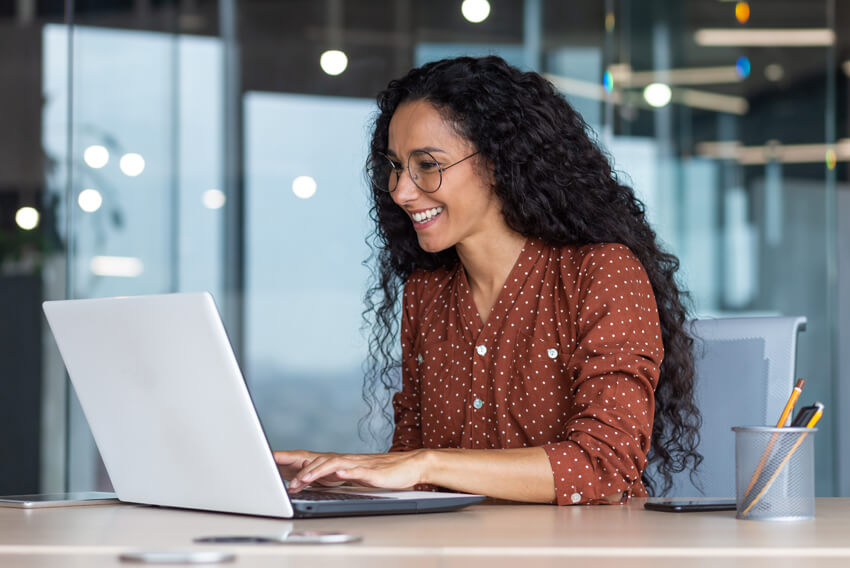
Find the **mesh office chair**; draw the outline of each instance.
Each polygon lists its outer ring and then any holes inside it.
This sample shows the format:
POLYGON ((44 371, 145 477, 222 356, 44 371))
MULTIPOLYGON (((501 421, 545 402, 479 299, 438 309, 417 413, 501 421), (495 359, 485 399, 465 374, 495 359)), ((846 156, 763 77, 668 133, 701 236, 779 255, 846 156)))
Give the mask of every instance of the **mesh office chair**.
POLYGON ((694 350, 696 373, 695 399, 703 418, 699 451, 704 458, 696 478, 704 493, 694 486, 687 471, 674 476, 674 485, 669 495, 675 497, 693 497, 703 495, 711 497, 735 497, 734 462, 734 435, 730 427, 744 425, 775 425, 796 382, 795 371, 797 336, 806 326, 806 317, 749 317, 697 320, 690 322, 690 332, 694 338, 694 350))

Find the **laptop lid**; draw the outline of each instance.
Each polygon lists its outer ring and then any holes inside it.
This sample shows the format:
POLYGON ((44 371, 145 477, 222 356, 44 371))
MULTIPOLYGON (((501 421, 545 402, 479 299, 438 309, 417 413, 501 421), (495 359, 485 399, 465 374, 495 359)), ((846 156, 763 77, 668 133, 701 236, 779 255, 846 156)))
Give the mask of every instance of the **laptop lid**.
POLYGON ((228 512, 284 517, 294 516, 291 505, 212 297, 207 293, 177 294, 44 302, 43 308, 115 491, 121 501, 228 512))

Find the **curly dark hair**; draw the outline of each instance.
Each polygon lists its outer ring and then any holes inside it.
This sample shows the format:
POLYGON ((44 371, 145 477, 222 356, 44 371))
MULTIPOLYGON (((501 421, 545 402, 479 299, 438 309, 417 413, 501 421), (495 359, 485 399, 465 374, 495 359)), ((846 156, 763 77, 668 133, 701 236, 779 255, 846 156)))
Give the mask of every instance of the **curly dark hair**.
POLYGON ((621 243, 635 254, 647 272, 656 298, 665 354, 655 395, 655 411, 648 468, 642 478, 650 494, 666 494, 672 486, 672 474, 691 469, 691 477, 703 458, 697 451, 701 416, 693 401, 694 367, 691 338, 685 329, 689 296, 676 282, 679 259, 661 249, 645 215, 644 207, 630 187, 619 182, 606 156, 589 136, 587 124, 548 81, 535 72, 522 72, 495 56, 479 58, 463 57, 428 63, 391 82, 377 97, 377 108, 366 171, 371 188, 373 231, 367 239, 373 251, 366 264, 372 266, 372 278, 365 299, 364 323, 371 331, 363 392, 371 417, 381 414, 392 422, 387 403, 391 391, 397 390, 400 364, 397 349, 400 314, 400 293, 408 277, 417 268, 430 270, 459 263, 454 247, 434 254, 422 251, 409 218, 379 186, 387 181, 376 178, 388 147, 388 126, 400 103, 421 100, 431 103, 459 135, 472 142, 490 168, 496 195, 500 198, 506 224, 520 235, 538 237, 551 246, 621 243))

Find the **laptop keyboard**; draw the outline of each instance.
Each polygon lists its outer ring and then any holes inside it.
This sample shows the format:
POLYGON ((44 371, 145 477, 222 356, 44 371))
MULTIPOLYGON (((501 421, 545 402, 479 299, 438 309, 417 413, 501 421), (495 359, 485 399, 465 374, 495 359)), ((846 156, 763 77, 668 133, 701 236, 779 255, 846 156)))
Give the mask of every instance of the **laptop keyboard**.
POLYGON ((336 501, 359 500, 373 500, 390 499, 387 497, 375 496, 362 494, 344 493, 339 493, 319 491, 304 490, 296 494, 290 495, 291 501, 336 501))

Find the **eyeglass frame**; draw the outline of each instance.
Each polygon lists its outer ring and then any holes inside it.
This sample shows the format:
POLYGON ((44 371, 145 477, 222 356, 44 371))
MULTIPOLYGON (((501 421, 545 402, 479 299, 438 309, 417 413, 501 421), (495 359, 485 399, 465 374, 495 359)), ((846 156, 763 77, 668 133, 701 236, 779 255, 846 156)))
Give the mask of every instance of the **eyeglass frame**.
POLYGON ((389 190, 389 183, 386 188, 377 185, 378 189, 387 193, 392 193, 396 190, 401 179, 401 175, 400 170, 405 169, 407 170, 411 180, 418 189, 426 193, 435 193, 441 188, 443 179, 443 172, 456 165, 459 164, 480 153, 479 150, 455 162, 446 166, 442 166, 432 154, 426 150, 414 150, 408 158, 407 163, 403 168, 395 166, 395 162, 389 155, 382 153, 380 155, 387 159, 392 169, 392 174, 396 174, 397 180, 394 188, 389 190), (428 190, 421 187, 416 181, 410 169, 410 159, 414 153, 421 153, 426 155, 431 158, 436 165, 440 175, 440 182, 434 190, 428 190))

